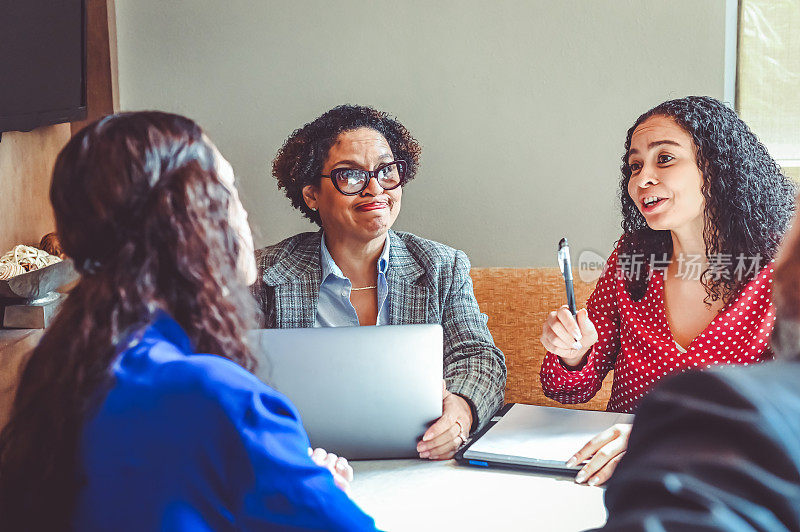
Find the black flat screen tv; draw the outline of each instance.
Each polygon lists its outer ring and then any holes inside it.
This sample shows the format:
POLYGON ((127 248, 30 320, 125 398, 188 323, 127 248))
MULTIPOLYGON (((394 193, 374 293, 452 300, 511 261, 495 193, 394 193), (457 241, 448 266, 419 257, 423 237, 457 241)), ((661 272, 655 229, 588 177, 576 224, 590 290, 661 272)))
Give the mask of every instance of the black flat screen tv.
POLYGON ((28 131, 40 126, 83 119, 86 115, 86 0, 0 0, 0 131, 28 131))

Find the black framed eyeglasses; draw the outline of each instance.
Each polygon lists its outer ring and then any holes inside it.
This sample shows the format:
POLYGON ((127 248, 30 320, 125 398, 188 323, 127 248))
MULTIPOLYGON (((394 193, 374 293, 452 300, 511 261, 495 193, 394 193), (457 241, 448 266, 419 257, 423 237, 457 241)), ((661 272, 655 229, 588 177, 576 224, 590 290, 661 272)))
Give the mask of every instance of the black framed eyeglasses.
POLYGON ((367 188, 371 179, 375 177, 379 185, 385 190, 392 190, 404 184, 408 164, 402 160, 395 160, 372 171, 359 169, 343 168, 336 168, 330 171, 330 175, 321 175, 321 177, 330 178, 334 186, 340 193, 350 196, 359 194, 367 188))

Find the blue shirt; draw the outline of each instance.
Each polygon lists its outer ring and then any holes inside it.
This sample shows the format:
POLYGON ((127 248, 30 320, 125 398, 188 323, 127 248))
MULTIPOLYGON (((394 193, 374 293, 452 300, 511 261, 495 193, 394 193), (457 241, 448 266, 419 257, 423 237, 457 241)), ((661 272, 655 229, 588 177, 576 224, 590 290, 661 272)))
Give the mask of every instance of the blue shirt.
MULTIPOLYGON (((336 264, 327 249, 324 236, 321 239, 320 250, 322 277, 314 326, 321 327, 358 326, 359 322, 357 313, 350 300, 352 284, 336 264)), ((389 321, 388 286, 386 279, 390 246, 390 240, 387 234, 383 250, 377 262, 377 290, 378 312, 376 325, 387 325, 389 321)))
POLYGON ((374 522, 335 485, 331 473, 313 463, 307 453, 309 442, 296 410, 288 400, 234 362, 217 355, 195 354, 187 335, 172 318, 161 312, 151 325, 129 337, 112 368, 114 380, 112 386, 85 424, 80 450, 86 485, 79 495, 75 517, 75 529, 83 531, 105 530, 124 531, 163 530, 173 531, 280 530, 374 530, 374 522))

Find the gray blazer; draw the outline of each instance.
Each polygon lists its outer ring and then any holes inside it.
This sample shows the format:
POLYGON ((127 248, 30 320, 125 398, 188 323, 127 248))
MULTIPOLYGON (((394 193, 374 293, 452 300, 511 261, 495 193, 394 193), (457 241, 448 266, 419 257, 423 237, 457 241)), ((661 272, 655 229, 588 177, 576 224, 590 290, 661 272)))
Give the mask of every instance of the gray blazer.
MULTIPOLYGON (((473 410, 473 431, 482 426, 503 403, 506 371, 504 354, 495 346, 487 325, 487 316, 481 313, 473 292, 469 261, 465 253, 442 244, 421 238, 409 233, 389 231, 390 251, 387 275, 390 324, 440 323, 444 331, 444 374, 448 390, 465 398, 473 410)), ((253 290, 263 315, 263 328, 287 328, 314 327, 321 277, 320 247, 322 231, 299 234, 255 252, 259 275, 253 290)))

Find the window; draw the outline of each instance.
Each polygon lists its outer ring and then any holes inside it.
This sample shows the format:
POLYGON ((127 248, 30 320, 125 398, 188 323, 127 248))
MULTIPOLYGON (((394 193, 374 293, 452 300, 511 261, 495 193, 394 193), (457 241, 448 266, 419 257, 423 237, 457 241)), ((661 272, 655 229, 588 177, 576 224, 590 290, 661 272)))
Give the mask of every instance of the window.
POLYGON ((752 129, 789 176, 800 182, 800 0, 740 0, 739 9, 736 108, 740 116, 752 129))

